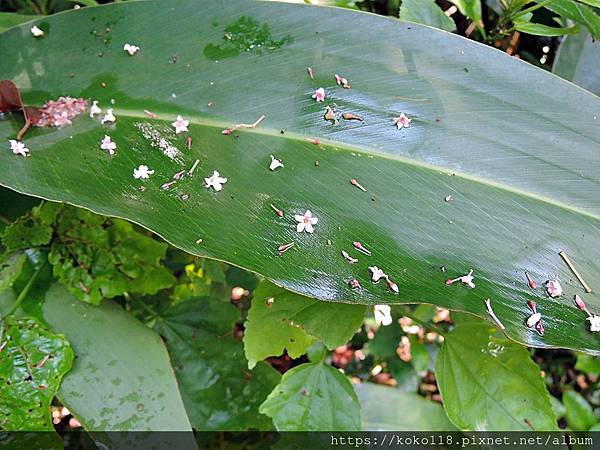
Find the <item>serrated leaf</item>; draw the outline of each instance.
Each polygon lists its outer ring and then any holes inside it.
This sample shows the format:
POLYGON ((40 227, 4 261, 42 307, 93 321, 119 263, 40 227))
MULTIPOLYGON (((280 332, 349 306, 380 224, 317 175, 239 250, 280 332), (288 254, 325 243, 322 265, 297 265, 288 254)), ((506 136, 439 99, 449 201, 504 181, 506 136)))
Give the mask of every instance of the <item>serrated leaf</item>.
POLYGON ((456 25, 451 17, 446 16, 440 7, 436 4, 434 0, 403 0, 400 7, 400 12, 399 16, 400 20, 419 23, 452 32, 456 30, 456 25))
POLYGON ((289 292, 268 282, 262 282, 253 294, 252 305, 245 324, 244 347, 249 367, 253 367, 257 362, 269 356, 278 356, 286 349, 292 358, 296 358, 304 354, 317 337, 331 350, 350 340, 362 323, 365 310, 364 306, 322 302, 289 292))
POLYGON ((390 387, 368 383, 359 383, 354 386, 360 400, 363 431, 453 431, 457 428, 449 421, 441 405, 414 393, 409 393, 390 387))
POLYGON ((6 227, 2 235, 2 244, 10 251, 18 249, 24 249, 46 245, 51 241, 53 229, 52 225, 55 218, 62 208, 59 204, 45 203, 31 209, 30 211, 6 227))
MULTIPOLYGON (((56 282, 48 291, 43 306, 44 319, 52 329, 65 335, 69 339, 76 357, 72 370, 66 376, 57 395, 86 429, 92 431, 191 431, 166 349, 159 336, 113 302, 107 301, 99 306, 93 306, 80 301, 56 282)), ((112 437, 102 435, 103 439, 112 437)))
POLYGON ((301 364, 284 373, 280 384, 276 386, 258 410, 272 418, 277 430, 282 431, 357 431, 361 429, 360 418, 360 405, 355 392, 349 380, 336 369, 322 362, 301 364))
POLYGON ((45 329, 35 320, 10 316, 0 321, 0 383, 2 390, 0 405, 0 429, 4 431, 54 431, 50 411, 50 404, 59 388, 63 376, 70 370, 73 360, 73 352, 68 342, 63 335, 59 335, 45 329))
POLYGON ((272 424, 269 418, 258 413, 258 408, 279 380, 280 376, 273 368, 264 363, 259 363, 251 372, 247 369, 241 342, 232 337, 234 323, 239 319, 239 312, 231 304, 205 297, 190 299, 177 304, 164 313, 154 327, 166 340, 185 405, 193 427, 200 431, 239 431, 251 429, 272 429, 272 424))
POLYGON ((495 329, 485 324, 466 323, 458 326, 445 337, 444 343, 437 357, 436 372, 437 381, 448 417, 459 429, 484 431, 541 430, 551 431, 557 429, 556 421, 545 385, 540 373, 540 369, 532 360, 527 349, 502 338, 496 338, 493 334, 495 329))
MULTIPOLYGON (((110 126, 83 114, 61 129, 31 129, 25 140, 33 156, 24 158, 0 151, 0 183, 18 191, 78 205, 139 223, 187 252, 227 262, 260 274, 291 291, 324 300, 368 305, 423 302, 466 311, 487 319, 484 302, 489 296, 511 339, 534 346, 600 352, 600 335, 590 333, 581 312, 572 306, 571 297, 584 291, 557 253, 565 250, 593 290, 585 299, 591 310, 600 309, 600 289, 595 285, 600 268, 600 202, 597 192, 600 161, 597 157, 599 99, 545 72, 487 46, 429 28, 344 9, 236 0, 208 4, 199 15, 196 1, 168 0, 157 2, 124 2, 45 18, 52 30, 44 39, 33 40, 25 25, 0 34, 0 72, 21 86, 25 103, 38 105, 64 94, 98 100, 103 109, 114 105, 117 122, 110 126), (527 299, 542 305, 547 333, 542 337, 522 325, 528 314, 527 299), (309 209, 320 219, 313 234, 297 234, 295 216, 309 209), (361 116, 364 122, 341 119, 337 125, 324 120, 324 104, 361 116), (400 287, 398 295, 381 283, 371 284, 369 265, 381 267, 400 287), (542 285, 551 273, 563 282, 565 295, 549 302, 542 285), (220 193, 207 190, 202 182, 216 170, 229 179, 220 193), (476 288, 445 284, 446 279, 464 275, 474 268, 476 288), (192 177, 187 176, 167 190, 160 188, 178 172, 190 169, 197 159, 201 161, 192 177), (190 132, 176 135, 171 124, 179 113, 190 121, 190 132), (266 115, 256 129, 221 134, 234 124, 252 122, 266 115), (112 158, 98 147, 107 133, 119 146, 112 158), (143 163, 156 172, 146 181, 133 179, 133 170, 143 163), (391 121, 402 112, 412 118, 410 128, 398 130, 391 121), (174 160, 160 150, 161 138, 180 150, 174 160), (121 47, 135 37, 141 51, 132 58, 121 47), (531 291, 522 276, 526 270, 537 280, 539 288, 531 291), (321 86, 328 92, 325 103, 317 103, 311 96, 321 86), (353 251, 352 242, 359 241, 373 253, 371 257, 353 251), (271 153, 286 165, 274 172, 268 170, 271 153), (333 74, 349 78, 350 90, 337 85, 333 74), (339 253, 349 251, 360 261, 352 266, 339 253), (109 35, 98 36, 100 23, 111 23, 109 35), (276 248, 293 241, 295 246, 280 256, 276 248), (355 278, 363 289, 352 290, 348 283, 355 278), (312 66, 316 78, 310 80, 305 71, 312 66), (349 183, 355 177, 366 192, 349 183), (187 149, 186 137, 193 137, 192 149, 187 149), (286 213, 279 218, 270 204, 286 213), (178 26, 155 27, 160 21, 178 26)), ((16 113, 0 123, 0 144, 14 137, 23 121, 16 113)))

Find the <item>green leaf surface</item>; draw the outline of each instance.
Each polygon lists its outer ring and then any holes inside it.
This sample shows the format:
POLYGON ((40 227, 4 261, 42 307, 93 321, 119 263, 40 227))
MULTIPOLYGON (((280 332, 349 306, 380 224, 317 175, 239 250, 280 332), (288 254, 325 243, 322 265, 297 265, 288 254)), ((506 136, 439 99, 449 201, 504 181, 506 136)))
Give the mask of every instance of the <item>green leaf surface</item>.
POLYGON ((456 25, 451 17, 446 16, 440 7, 436 4, 434 0, 403 0, 400 7, 400 12, 399 16, 400 20, 418 23, 430 26, 451 32, 456 30, 456 25))
POLYGON ((585 354, 579 353, 577 355, 577 359, 575 369, 591 375, 600 376, 600 358, 585 354))
POLYGON ((35 19, 40 16, 33 16, 20 14, 16 13, 6 12, 0 12, 0 33, 3 32, 12 27, 35 19))
POLYGON ((481 0, 450 0, 451 3, 455 5, 459 9, 460 13, 467 17, 474 22, 478 23, 482 18, 481 0))
MULTIPOLYGON (((584 315, 571 304, 571 297, 584 290, 557 253, 565 250, 594 291, 584 297, 592 310, 600 309, 600 220, 599 99, 549 74, 491 48, 442 31, 349 10, 274 3, 231 1, 223 5, 207 1, 199 15, 197 1, 128 2, 64 13, 45 19, 52 29, 44 39, 34 41, 26 26, 0 34, 0 73, 21 86, 26 104, 39 104, 64 94, 98 100, 103 108, 114 106, 117 123, 105 126, 83 114, 61 129, 33 129, 25 135, 32 157, 16 157, 8 148, 0 153, 0 183, 17 191, 83 206, 102 214, 124 217, 154 231, 187 252, 229 262, 257 273, 290 290, 323 300, 366 304, 424 302, 487 316, 483 301, 490 296, 508 335, 516 341, 542 347, 563 347, 599 353, 600 335, 589 333, 584 315), (364 117, 364 122, 342 120, 336 125, 323 119, 324 106, 310 97, 319 86, 327 90, 326 104, 364 117), (526 300, 536 300, 544 317, 546 332, 542 337, 522 324, 530 312, 526 300), (294 217, 309 208, 319 220, 314 233, 297 233, 294 217), (369 265, 381 267, 401 288, 397 295, 382 283, 372 284, 369 265), (552 276, 562 280, 565 296, 549 300, 541 284, 552 276), (216 170, 229 179, 221 192, 207 191, 202 182, 216 170), (266 118, 257 128, 224 135, 220 131, 236 123, 251 123, 265 113, 266 118), (186 176, 166 191, 160 188, 179 171, 189 169, 197 158, 201 161, 193 176, 186 176), (467 273, 474 268, 476 289, 444 281, 467 273), (171 124, 179 113, 190 121, 190 132, 176 135, 171 124), (98 147, 106 133, 119 145, 113 158, 98 147), (135 180, 131 173, 142 163, 156 172, 146 181, 135 180), (391 120, 403 111, 413 120, 409 129, 397 130, 391 120), (156 147, 167 141, 181 153, 172 160, 156 147), (270 154, 282 160, 286 167, 269 172, 270 154), (142 49, 130 58, 121 48, 128 41, 142 49), (536 290, 528 288, 523 271, 527 271, 539 282, 536 290), (350 90, 335 84, 335 72, 349 79, 350 90), (371 258, 352 249, 357 240, 372 252, 371 258), (343 249, 360 261, 352 265, 340 255, 343 249), (292 241, 296 245, 280 256, 276 248, 292 241), (347 283, 358 279, 363 289, 352 290, 347 283), (349 184, 356 177, 367 193, 349 184), (314 68, 314 81, 306 75, 307 66, 314 68), (315 145, 304 138, 319 138, 323 144, 315 145), (286 212, 277 217, 270 204, 286 212), (192 150, 186 148, 187 136, 193 138, 192 150), (153 120, 143 110, 157 114, 153 120)), ((0 122, 0 143, 14 137, 23 120, 16 114, 0 122)))
POLYGON ((355 392, 349 380, 336 369, 321 361, 301 364, 284 373, 280 384, 276 386, 265 401, 260 407, 260 412, 271 417, 278 431, 357 431, 361 430, 360 417, 360 405, 355 392))
POLYGON ((600 96, 600 42, 592 38, 588 31, 584 30, 582 32, 572 36, 567 36, 561 43, 556 54, 552 70, 556 74, 579 85, 584 88, 600 96))
POLYGON ((286 348, 292 358, 296 358, 305 353, 317 337, 331 350, 349 341, 360 326, 364 318, 365 307, 360 305, 352 305, 324 302, 298 295, 264 281, 253 293, 252 305, 245 324, 244 346, 250 369, 259 361, 269 356, 280 356, 286 348))
POLYGON ((549 431, 556 430, 557 426, 550 399, 538 366, 532 361, 527 349, 502 338, 492 336, 494 329, 488 325, 468 323, 458 326, 446 336, 444 344, 437 357, 436 368, 437 381, 449 419, 460 429, 486 431, 540 430, 549 431))
POLYGON ((406 392, 390 387, 369 383, 361 383, 354 386, 360 401, 363 431, 453 431, 457 428, 449 421, 441 405, 416 394, 406 392))
POLYGON ((88 431, 191 431, 167 352, 159 336, 110 300, 97 307, 82 302, 72 295, 62 285, 55 284, 48 290, 43 307, 44 318, 55 332, 63 333, 72 345, 76 358, 72 369, 65 378, 57 395, 88 431))
POLYGON ((580 27, 576 25, 571 27, 555 27, 549 26, 542 24, 526 22, 516 22, 515 25, 515 29, 522 32, 534 35, 541 36, 547 36, 549 37, 576 34, 580 31, 580 27))
POLYGON ((582 395, 574 391, 568 391, 563 394, 562 401, 566 409, 566 418, 568 426, 575 431, 586 431, 597 422, 591 406, 582 395))
POLYGON ((258 408, 280 379, 279 375, 271 366, 260 362, 252 371, 248 370, 241 343, 232 336, 234 323, 239 319, 239 312, 231 304, 218 300, 207 298, 193 298, 175 305, 164 314, 154 327, 166 340, 185 405, 193 427, 200 431, 241 431, 251 429, 272 429, 272 421, 267 417, 258 413, 258 408))
POLYGON ((64 336, 47 331, 35 320, 10 316, 0 321, 0 380, 1 390, 0 413, 0 431, 54 431, 50 410, 50 404, 61 384, 61 380, 71 367, 73 360, 73 351, 64 336))
MULTIPOLYGON (((544 5, 546 8, 566 19, 570 19, 579 24, 585 26, 595 39, 600 39, 600 15, 597 14, 594 9, 589 6, 573 0, 555 0, 544 5)), ((540 3, 544 0, 536 0, 537 3, 540 3)))

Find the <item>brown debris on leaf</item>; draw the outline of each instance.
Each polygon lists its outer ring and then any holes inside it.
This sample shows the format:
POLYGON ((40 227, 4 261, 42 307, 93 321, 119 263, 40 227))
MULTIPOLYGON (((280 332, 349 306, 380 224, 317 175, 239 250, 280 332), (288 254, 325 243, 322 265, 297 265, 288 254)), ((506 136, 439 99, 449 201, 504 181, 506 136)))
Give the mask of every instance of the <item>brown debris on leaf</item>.
POLYGON ((13 82, 9 80, 2 80, 0 83, 0 113, 7 112, 22 112, 26 122, 17 135, 17 140, 21 140, 26 132, 32 124, 37 123, 40 117, 39 109, 32 107, 24 106, 22 102, 19 90, 13 82))

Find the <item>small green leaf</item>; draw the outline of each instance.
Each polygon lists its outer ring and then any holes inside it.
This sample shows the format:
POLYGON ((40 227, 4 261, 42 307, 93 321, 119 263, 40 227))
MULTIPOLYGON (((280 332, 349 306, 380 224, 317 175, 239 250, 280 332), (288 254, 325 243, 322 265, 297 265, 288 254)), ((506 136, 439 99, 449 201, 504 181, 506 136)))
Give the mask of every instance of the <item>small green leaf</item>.
MULTIPOLYGON (((546 8, 564 18, 573 20, 575 22, 586 27, 595 39, 600 39, 600 16, 589 6, 577 2, 573 0, 555 0, 552 2, 544 4, 546 8)), ((539 3, 544 0, 535 0, 539 3)))
POLYGON ((575 431, 586 431, 597 422, 591 406, 582 395, 574 391, 568 391, 563 394, 562 401, 566 409, 566 418, 568 426, 575 431))
POLYGON ((368 431, 452 431, 457 428, 449 421, 443 408, 438 404, 415 393, 409 393, 390 387, 369 383, 361 383, 354 386, 360 400, 363 430, 368 431))
POLYGON ((421 343, 416 335, 410 335, 409 337, 412 360, 413 365, 418 374, 423 374, 428 370, 430 362, 430 356, 428 351, 425 345, 421 343))
POLYGON ((552 406, 553 411, 558 421, 566 415, 566 409, 564 405, 563 405, 561 401, 552 395, 550 395, 550 398, 552 406))
POLYGON ((44 203, 33 208, 29 212, 12 223, 4 231, 2 237, 2 243, 8 250, 23 249, 46 245, 51 241, 53 230, 52 225, 56 216, 63 206, 55 203, 44 203))
POLYGON ((0 259, 0 292, 11 287, 19 276, 20 275, 27 258, 25 254, 21 252, 14 252, 14 253, 3 255, 0 259))
POLYGON ((477 24, 479 24, 482 18, 481 0, 448 0, 458 8, 460 13, 468 18, 477 24))
POLYGON ((589 355, 582 353, 577 353, 577 359, 575 369, 585 373, 590 374, 596 376, 600 375, 600 358, 589 355))
POLYGON ((260 362, 251 372, 246 369, 247 363, 243 355, 242 344, 232 336, 234 324, 239 318, 239 313, 232 304, 209 298, 194 298, 177 304, 164 313, 154 327, 166 340, 185 405, 194 428, 202 431, 262 429, 272 429, 272 423, 269 418, 258 413, 258 408, 280 379, 279 375, 271 366, 260 362))
POLYGON ((296 294, 265 281, 254 291, 252 303, 245 326, 244 346, 250 369, 258 361, 270 356, 279 356, 286 348, 291 357, 295 358, 305 353, 317 336, 330 350, 349 341, 364 320, 365 306, 323 302, 296 294))
POLYGON ((77 357, 71 371, 67 374, 57 395, 87 430, 104 431, 191 431, 191 429, 165 347, 159 336, 114 302, 108 301, 97 307, 82 302, 68 292, 64 286, 56 283, 47 291, 43 307, 44 318, 54 331, 64 333, 69 340, 77 357))
POLYGON ((361 429, 360 418, 360 405, 355 392, 349 380, 336 369, 321 362, 300 364, 284 374, 280 384, 276 386, 266 400, 260 407, 259 411, 272 418, 277 430, 282 431, 357 431, 361 429))
POLYGON ((536 23, 524 22, 516 22, 515 25, 515 29, 522 32, 534 35, 541 36, 546 36, 551 37, 556 36, 560 36, 579 33, 580 28, 577 24, 571 27, 553 27, 541 24, 536 23))
POLYGON ((50 404, 58 389, 64 374, 72 367, 73 352, 65 337, 46 330, 36 321, 31 319, 20 319, 10 316, 0 322, 0 347, 2 351, 0 359, 0 383, 2 391, 0 406, 0 429, 6 431, 54 431, 50 411, 50 404))
POLYGON ((419 23, 452 32, 456 30, 456 25, 451 17, 446 16, 440 7, 436 4, 434 0, 403 0, 400 7, 400 12, 399 16, 400 20, 419 23))
POLYGON ((436 370, 437 381, 448 416, 453 423, 461 429, 488 431, 529 430, 556 430, 556 423, 549 397, 538 367, 532 360, 527 349, 504 338, 497 338, 493 336, 495 329, 487 324, 466 323, 457 327, 447 335, 444 344, 437 357, 436 370))

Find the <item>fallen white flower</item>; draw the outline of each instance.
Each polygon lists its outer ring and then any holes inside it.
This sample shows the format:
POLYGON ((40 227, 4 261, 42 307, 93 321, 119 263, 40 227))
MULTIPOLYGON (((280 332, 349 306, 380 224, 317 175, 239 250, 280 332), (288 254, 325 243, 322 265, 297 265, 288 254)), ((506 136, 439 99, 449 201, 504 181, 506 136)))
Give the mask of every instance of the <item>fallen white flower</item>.
POLYGON ((94 99, 92 106, 90 107, 90 111, 89 115, 91 119, 92 117, 93 119, 94 115, 98 115, 102 113, 102 109, 98 106, 98 101, 96 101, 94 99))
POLYGON ((101 120, 102 125, 103 124, 107 122, 114 123, 116 120, 116 118, 113 113, 113 109, 112 108, 108 108, 106 113, 101 120))
POLYGON ((600 316, 594 315, 589 316, 585 319, 590 322, 590 331, 593 332, 599 332, 600 330, 600 316))
POLYGON ((298 222, 297 227, 297 232, 302 232, 304 231, 308 233, 313 233, 314 230, 313 225, 317 224, 318 218, 312 216, 311 210, 307 210, 303 215, 295 215, 295 220, 298 222))
POLYGON ((189 121, 184 119, 181 115, 178 115, 175 122, 172 123, 172 125, 175 129, 176 134, 179 134, 183 132, 187 132, 188 131, 189 121))
POLYGON ((284 167, 284 165, 280 160, 276 158, 272 155, 270 155, 271 159, 271 163, 269 167, 270 170, 273 171, 280 167, 284 167))
POLYGON ((33 26, 30 31, 34 37, 41 37, 45 35, 44 31, 37 26, 33 26))
POLYGON ((16 140, 9 140, 13 154, 18 155, 24 156, 24 157, 28 156, 29 152, 29 149, 23 143, 16 140))
POLYGON ((376 266, 370 266, 369 268, 372 274, 372 281, 376 283, 380 281, 383 278, 387 278, 387 275, 380 269, 376 266))
POLYGON ((205 186, 207 189, 212 187, 214 190, 218 192, 218 191, 222 190, 222 185, 226 183, 227 182, 227 178, 221 177, 218 171, 215 170, 212 176, 204 179, 205 181, 205 186))
POLYGON ((130 56, 134 56, 140 49, 140 48, 134 45, 127 43, 125 44, 124 45, 123 50, 127 52, 130 56))
POLYGON ((114 155, 115 151, 117 147, 116 143, 112 141, 111 137, 107 135, 105 135, 103 140, 101 142, 100 148, 103 150, 107 150, 111 156, 114 155))
POLYGON ((144 165, 140 165, 137 169, 134 169, 133 175, 135 179, 147 179, 151 176, 150 175, 154 174, 154 170, 149 170, 148 166, 144 165))

